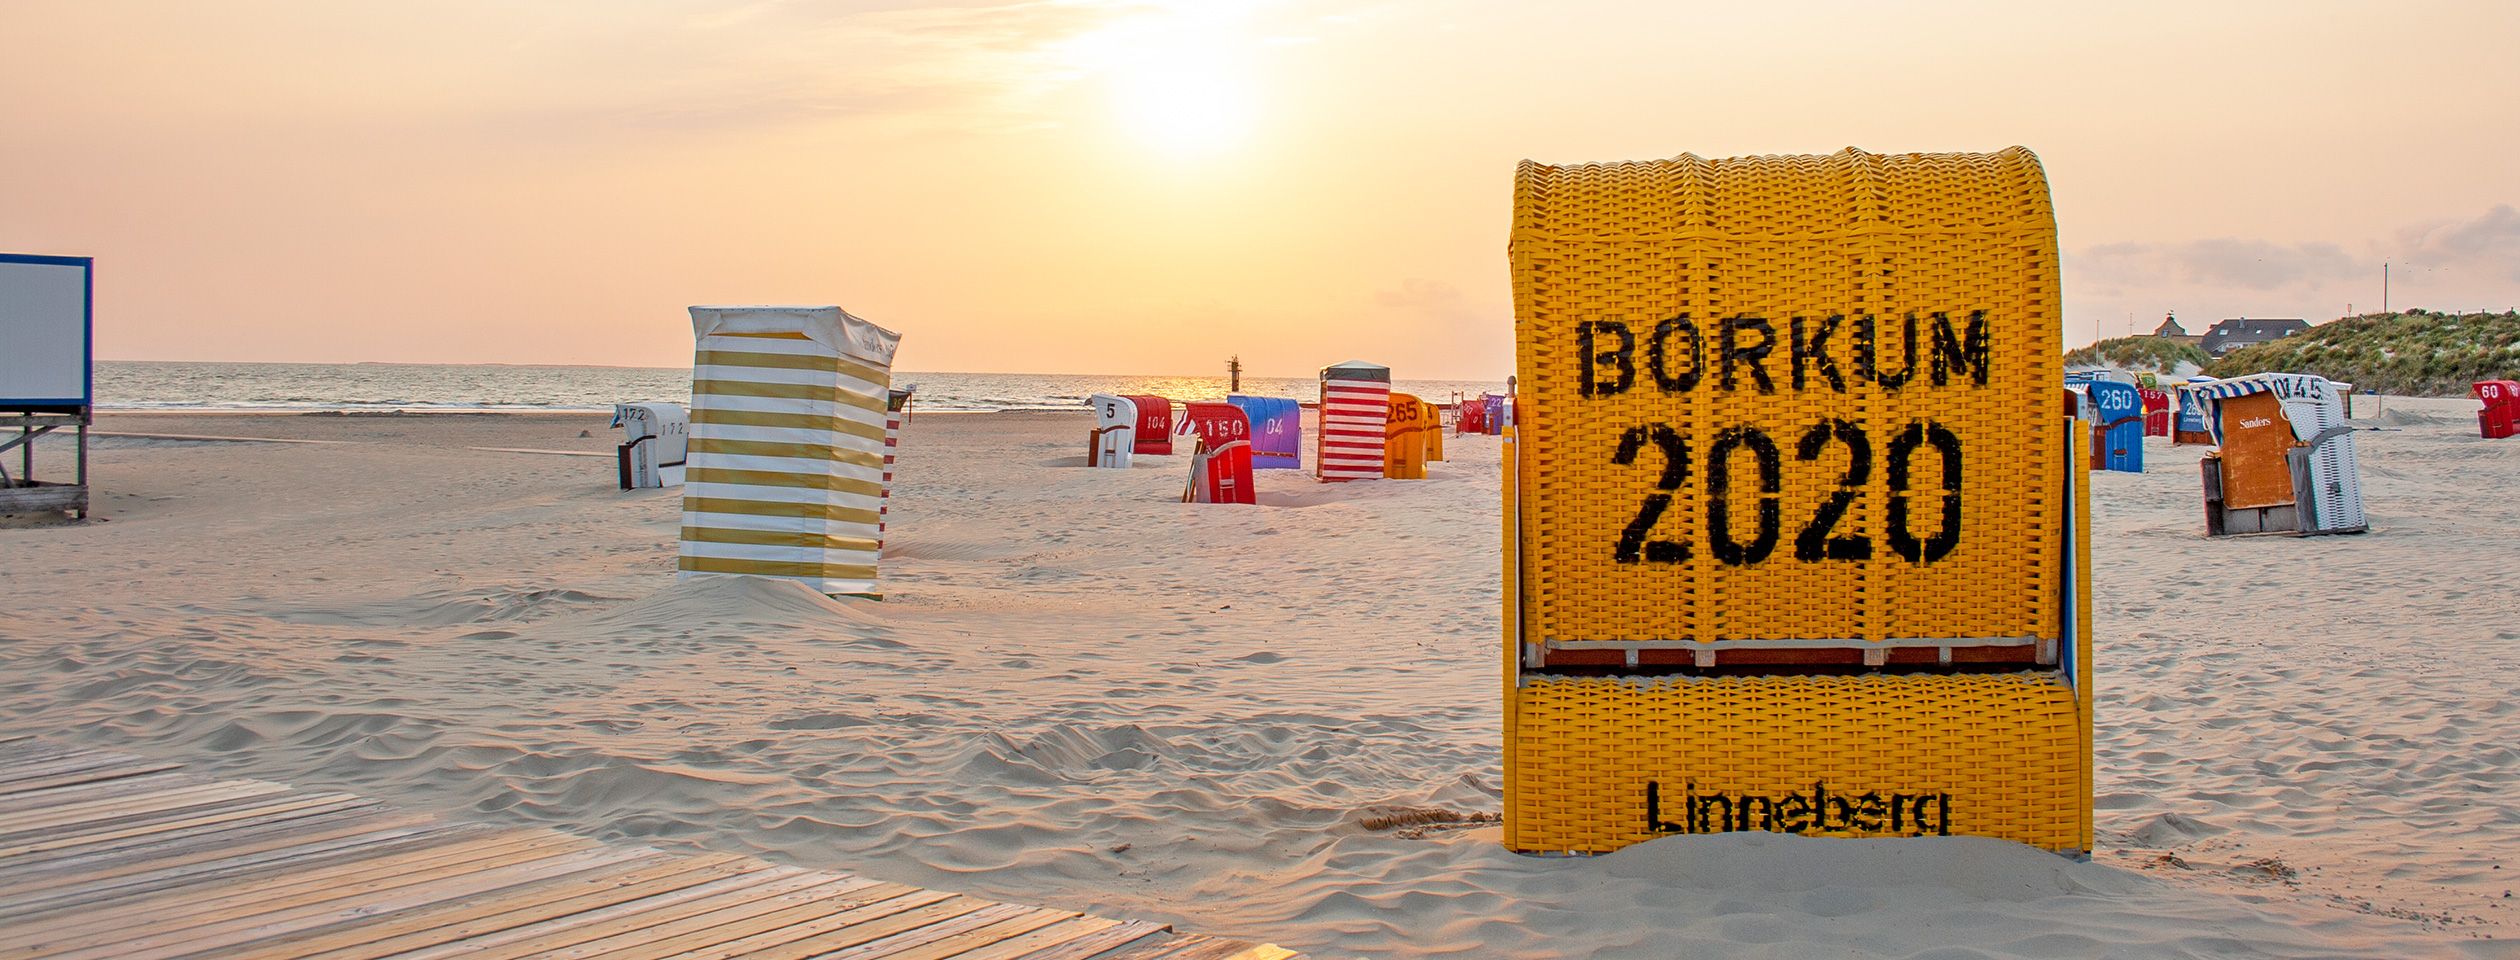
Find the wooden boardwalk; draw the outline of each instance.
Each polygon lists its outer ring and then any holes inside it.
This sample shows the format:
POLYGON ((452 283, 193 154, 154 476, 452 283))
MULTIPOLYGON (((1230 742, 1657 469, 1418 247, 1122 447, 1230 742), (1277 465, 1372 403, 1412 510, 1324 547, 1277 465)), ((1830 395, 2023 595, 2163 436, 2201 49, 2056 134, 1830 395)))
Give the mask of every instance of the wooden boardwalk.
POLYGON ((172 960, 176 958, 490 958, 954 960, 1279 960, 1295 954, 1275 947, 1173 933, 1163 925, 1010 904, 722 854, 690 854, 603 843, 545 829, 446 823, 348 794, 188 775, 170 762, 0 738, 0 960, 172 960))

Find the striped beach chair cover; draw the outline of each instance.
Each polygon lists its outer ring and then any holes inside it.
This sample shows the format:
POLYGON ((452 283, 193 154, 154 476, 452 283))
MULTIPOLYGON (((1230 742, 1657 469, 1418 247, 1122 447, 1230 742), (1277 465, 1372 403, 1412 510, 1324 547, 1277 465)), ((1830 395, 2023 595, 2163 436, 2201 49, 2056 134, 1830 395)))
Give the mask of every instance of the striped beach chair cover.
POLYGON ((908 416, 908 409, 916 388, 914 383, 907 387, 890 389, 888 393, 882 474, 883 496, 878 511, 878 548, 888 525, 889 503, 901 427, 908 416))
POLYGON ((1390 369, 1356 360, 1326 368, 1320 374, 1320 420, 1315 461, 1316 478, 1325 483, 1383 477, 1386 424, 1390 393, 1390 369))
POLYGON ((899 335, 832 306, 696 306, 691 308, 696 348, 680 559, 682 577, 733 574, 796 579, 827 595, 880 596, 877 568, 884 504, 890 370, 899 335))

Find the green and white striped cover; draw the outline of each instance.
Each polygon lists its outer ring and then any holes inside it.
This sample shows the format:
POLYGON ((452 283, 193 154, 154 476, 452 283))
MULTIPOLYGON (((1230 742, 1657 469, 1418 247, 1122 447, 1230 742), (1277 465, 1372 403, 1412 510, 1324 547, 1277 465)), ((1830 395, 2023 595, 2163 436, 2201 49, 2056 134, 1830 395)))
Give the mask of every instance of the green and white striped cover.
POLYGON ((830 306, 691 306, 696 342, 679 566, 683 577, 730 574, 796 579, 828 595, 880 596, 877 568, 890 366, 899 335, 830 306))

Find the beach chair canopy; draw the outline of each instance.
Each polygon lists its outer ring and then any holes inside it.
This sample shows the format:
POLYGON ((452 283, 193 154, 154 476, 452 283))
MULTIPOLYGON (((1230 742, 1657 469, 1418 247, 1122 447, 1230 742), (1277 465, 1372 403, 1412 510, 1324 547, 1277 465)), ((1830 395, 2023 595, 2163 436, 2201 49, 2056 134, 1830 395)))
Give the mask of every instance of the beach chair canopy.
POLYGON ((2144 426, 2143 431, 2145 436, 2169 436, 2171 432, 2171 405, 2169 392, 2148 385, 2139 390, 2144 414, 2144 426))
POLYGON ((2066 382, 2073 383, 2106 382, 2123 384, 2131 387, 2140 385, 2136 377, 2130 373, 2112 368, 2088 368, 2065 371, 2066 382))
POLYGON ((2125 472, 2142 472, 2143 403, 2139 389, 2131 384, 2110 380, 2093 380, 2087 384, 2085 392, 2092 404, 2093 445, 2090 462, 2093 468, 2125 472))
POLYGON ((2488 439, 2506 438, 2520 433, 2520 382, 2508 380, 2490 380, 2473 383, 2472 392, 2482 405, 2478 415, 2481 436, 2488 439))
POLYGON ((624 440, 616 449, 617 478, 620 488, 625 490, 680 485, 683 479, 688 433, 688 414, 683 404, 667 402, 616 404, 612 426, 624 430, 624 440))
POLYGON ((1128 399, 1134 404, 1137 418, 1134 433, 1134 453, 1141 455, 1169 455, 1173 453, 1173 419, 1172 402, 1167 398, 1151 395, 1128 395, 1128 399))
POLYGON ((682 576, 737 574, 795 579, 829 595, 879 596, 877 561, 884 496, 883 469, 891 363, 899 335, 833 306, 691 306, 696 346, 680 557, 682 576))
POLYGON ((1135 445, 1134 434, 1138 420, 1136 405, 1130 398, 1096 392, 1085 401, 1096 417, 1095 427, 1089 438, 1088 466, 1120 468, 1130 468, 1135 445))
POLYGON ((1315 460, 1316 477, 1325 482, 1383 478, 1386 425, 1390 394, 1390 368, 1378 365, 1352 361, 1323 369, 1320 376, 1320 423, 1315 460))
POLYGON ((1231 395, 1227 401, 1243 411, 1250 425, 1253 469, 1300 469, 1300 444, 1302 432, 1302 413, 1300 403, 1292 398, 1284 398, 1231 395))
POLYGON ((1252 468, 1251 423, 1240 407, 1229 403, 1200 402, 1185 403, 1179 434, 1197 437, 1193 451, 1193 464, 1185 502, 1250 504, 1255 502, 1252 468))
POLYGON ((2222 426, 2211 413, 2213 406, 2223 400, 2261 393, 2273 393, 2278 398, 2297 438, 2306 444, 2315 440, 2321 431, 2343 425, 2342 400, 2353 384, 2333 382, 2317 375, 2285 373, 2264 373, 2191 383, 2180 390, 2182 408, 2192 402, 2207 412, 2205 425, 2220 443, 2222 426))
POLYGON ((1428 448, 1424 437, 1425 409, 1430 406, 1411 394, 1390 393, 1388 399, 1384 428, 1384 446, 1383 477, 1387 479, 1424 479, 1428 448))
POLYGON ((2360 488, 2354 431, 2343 415, 2343 397, 2352 386, 2309 374, 2262 373, 2183 386, 2181 402, 2201 405, 2222 462, 2223 505, 2243 510, 2266 504, 2295 503, 2300 509, 2296 527, 2303 533, 2353 532, 2368 528, 2360 488), (2289 446, 2278 449, 2260 441, 2271 425, 2266 420, 2280 420, 2289 446))

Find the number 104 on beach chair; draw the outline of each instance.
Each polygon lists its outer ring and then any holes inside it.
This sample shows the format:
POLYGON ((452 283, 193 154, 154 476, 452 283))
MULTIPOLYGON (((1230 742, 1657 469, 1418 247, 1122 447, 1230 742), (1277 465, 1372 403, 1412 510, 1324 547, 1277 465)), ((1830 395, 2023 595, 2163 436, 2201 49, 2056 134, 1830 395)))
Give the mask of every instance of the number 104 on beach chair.
POLYGON ((1763 157, 1519 168, 1509 249, 1516 303, 1516 413, 1505 426, 1505 843, 1525 852, 1598 853, 1662 836, 1752 830, 1835 836, 1984 835, 2074 854, 2091 848, 2091 748, 2085 494, 2091 434, 2059 410, 2060 330, 2055 218, 2037 158, 2017 147, 1993 153, 1763 157))

